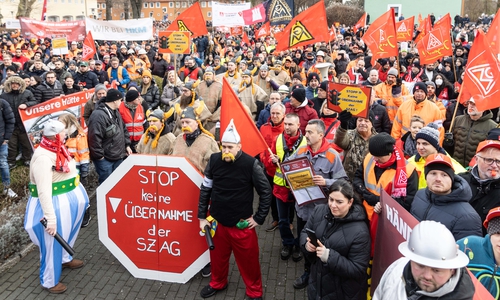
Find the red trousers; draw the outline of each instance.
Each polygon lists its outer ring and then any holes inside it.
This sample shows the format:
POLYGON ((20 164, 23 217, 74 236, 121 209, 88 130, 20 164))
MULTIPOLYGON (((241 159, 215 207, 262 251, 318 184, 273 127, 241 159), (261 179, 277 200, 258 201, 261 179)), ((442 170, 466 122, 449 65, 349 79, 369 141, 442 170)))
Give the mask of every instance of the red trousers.
POLYGON ((263 297, 261 272, 259 258, 259 248, 257 235, 255 229, 239 229, 235 227, 225 227, 219 223, 213 240, 215 248, 210 253, 212 275, 211 276, 210 286, 215 289, 221 289, 227 285, 228 281, 229 262, 232 251, 239 270, 246 287, 246 295, 251 298, 263 297))

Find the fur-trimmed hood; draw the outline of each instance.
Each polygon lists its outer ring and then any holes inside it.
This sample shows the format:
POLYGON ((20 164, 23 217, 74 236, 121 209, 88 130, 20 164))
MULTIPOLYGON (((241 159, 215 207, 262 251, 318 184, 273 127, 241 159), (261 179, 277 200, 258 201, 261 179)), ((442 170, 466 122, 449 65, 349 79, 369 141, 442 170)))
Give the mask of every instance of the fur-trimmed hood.
POLYGON ((4 83, 4 91, 7 93, 13 92, 12 91, 11 85, 14 81, 14 83, 18 83, 20 84, 20 88, 19 92, 22 93, 26 90, 26 85, 25 80, 18 76, 12 76, 8 78, 7 78, 5 82, 4 83))

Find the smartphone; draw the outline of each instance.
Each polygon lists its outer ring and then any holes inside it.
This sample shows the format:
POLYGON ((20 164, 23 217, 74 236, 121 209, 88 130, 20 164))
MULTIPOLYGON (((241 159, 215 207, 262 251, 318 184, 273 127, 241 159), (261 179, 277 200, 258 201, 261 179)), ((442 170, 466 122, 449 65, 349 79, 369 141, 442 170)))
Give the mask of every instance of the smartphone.
POLYGON ((314 230, 312 230, 308 228, 305 229, 310 240, 310 243, 317 247, 319 246, 317 237, 314 230))

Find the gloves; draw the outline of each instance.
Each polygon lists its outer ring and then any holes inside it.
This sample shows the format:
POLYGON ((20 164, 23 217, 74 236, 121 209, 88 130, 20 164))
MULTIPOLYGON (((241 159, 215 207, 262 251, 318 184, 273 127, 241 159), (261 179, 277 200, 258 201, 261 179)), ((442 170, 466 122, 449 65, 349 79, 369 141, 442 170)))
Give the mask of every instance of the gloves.
POLYGON ((340 127, 346 130, 348 129, 348 125, 349 121, 352 117, 352 115, 349 111, 345 110, 344 110, 339 114, 337 119, 341 122, 340 127))
POLYGON ((327 262, 329 255, 329 253, 330 249, 325 247, 325 252, 324 250, 321 256, 320 255, 320 259, 323 263, 327 263, 327 262))
POLYGON ((363 198, 369 205, 373 206, 377 205, 375 204, 380 201, 380 197, 375 195, 367 190, 365 188, 362 193, 363 198))

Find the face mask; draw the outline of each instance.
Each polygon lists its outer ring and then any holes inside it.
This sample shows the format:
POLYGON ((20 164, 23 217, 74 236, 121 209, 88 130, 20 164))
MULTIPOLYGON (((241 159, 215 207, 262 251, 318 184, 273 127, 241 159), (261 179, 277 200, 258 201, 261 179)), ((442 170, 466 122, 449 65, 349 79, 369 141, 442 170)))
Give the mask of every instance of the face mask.
POLYGON ((434 82, 438 85, 440 85, 444 82, 443 81, 442 79, 436 79, 436 82, 434 82))

